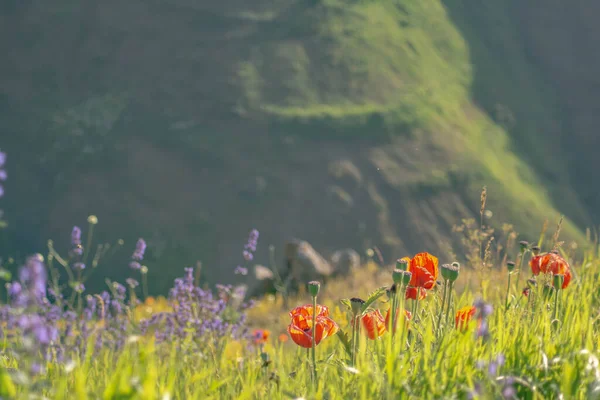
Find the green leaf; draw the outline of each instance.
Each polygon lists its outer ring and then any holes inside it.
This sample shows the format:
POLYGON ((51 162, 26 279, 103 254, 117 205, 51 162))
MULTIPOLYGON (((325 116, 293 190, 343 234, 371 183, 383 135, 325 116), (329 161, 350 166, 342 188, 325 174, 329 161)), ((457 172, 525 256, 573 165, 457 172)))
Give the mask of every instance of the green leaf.
POLYGON ((336 335, 341 342, 347 354, 351 357, 351 347, 350 340, 346 332, 344 332, 341 328, 337 333, 336 335))
POLYGON ((347 310, 351 310, 352 309, 350 300, 348 299, 342 299, 339 301, 349 309, 347 310))
POLYGON ((387 286, 382 286, 371 293, 361 308, 361 312, 365 312, 374 302, 386 293, 387 286))
POLYGON ((0 398, 16 398, 16 388, 9 375, 4 368, 0 368, 0 398))

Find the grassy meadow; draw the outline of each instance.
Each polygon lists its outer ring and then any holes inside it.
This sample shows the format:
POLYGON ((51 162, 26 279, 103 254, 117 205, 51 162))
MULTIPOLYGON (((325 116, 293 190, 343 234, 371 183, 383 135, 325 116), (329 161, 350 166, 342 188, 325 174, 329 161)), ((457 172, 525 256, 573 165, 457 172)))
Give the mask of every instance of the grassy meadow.
MULTIPOLYGON (((175 281, 168 297, 146 295, 145 241, 138 241, 129 265, 133 275, 123 284, 107 281, 108 292, 87 294, 83 283, 99 254, 88 260, 84 248, 91 248, 93 227, 98 221, 92 216, 85 241, 80 228, 73 228, 69 256, 60 256, 50 242, 48 255, 32 255, 11 281, 10 271, 2 269, 8 295, 0 313, 2 333, 0 367, 0 398, 99 399, 314 399, 486 398, 600 398, 599 333, 598 329, 600 245, 590 237, 580 251, 565 252, 559 239, 560 222, 554 234, 544 232, 536 243, 515 242, 515 235, 508 235, 502 252, 492 253, 493 231, 482 229, 465 234, 473 256, 463 267, 424 253, 386 267, 376 262, 376 252, 368 252, 373 259, 346 277, 300 287, 296 294, 276 285, 278 291, 248 302, 236 287, 221 285, 211 288, 198 286, 200 269, 185 268, 185 276, 175 281), (410 312, 404 318, 386 319, 390 309, 410 312), (59 269, 67 274, 68 285, 62 285, 59 269)), ((243 255, 249 261, 258 243, 258 231, 252 231, 243 255)))

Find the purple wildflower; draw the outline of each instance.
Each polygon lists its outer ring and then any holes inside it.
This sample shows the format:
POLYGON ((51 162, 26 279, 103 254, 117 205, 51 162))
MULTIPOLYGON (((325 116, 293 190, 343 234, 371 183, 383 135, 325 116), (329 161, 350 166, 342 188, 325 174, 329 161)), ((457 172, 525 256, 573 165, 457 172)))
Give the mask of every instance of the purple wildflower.
MULTIPOLYGON (((0 152, 0 181, 4 181, 7 179, 7 175, 6 171, 3 168, 6 161, 6 153, 0 152)), ((4 189, 1 184, 0 187, 0 197, 2 197, 4 193, 4 189)))
POLYGON ((47 275, 42 257, 40 254, 28 257, 25 265, 21 267, 19 274, 19 278, 21 286, 25 293, 22 293, 18 296, 22 302, 29 303, 36 303, 40 304, 44 302, 46 298, 46 289, 47 275))
POLYGON ((252 261, 253 259, 253 254, 247 250, 244 250, 243 252, 243 256, 246 261, 252 261))
POLYGON ((85 268, 86 267, 85 264, 80 262, 77 262, 73 264, 73 269, 76 271, 83 271, 85 268))
POLYGON ((71 240, 71 245, 74 247, 82 244, 81 239, 82 230, 77 226, 72 227, 71 240))
POLYGON ((237 274, 244 275, 244 276, 247 275, 248 271, 248 269, 240 266, 237 266, 234 272, 237 276, 237 274))
POLYGON ((250 232, 247 244, 245 245, 245 249, 251 251, 251 252, 255 252, 257 247, 259 235, 259 231, 255 229, 254 229, 250 232))
POLYGON ((495 377, 498 375, 499 369, 503 366, 505 362, 505 358, 504 355, 500 353, 497 357, 496 360, 491 361, 488 366, 488 373, 491 377, 495 377))
POLYGON ((126 281, 127 285, 131 288, 136 288, 139 284, 139 282, 134 279, 130 278, 127 278, 126 281))
POLYGON ((132 256, 132 259, 135 260, 139 261, 143 260, 143 259, 147 245, 143 238, 141 238, 137 241, 135 250, 132 256))

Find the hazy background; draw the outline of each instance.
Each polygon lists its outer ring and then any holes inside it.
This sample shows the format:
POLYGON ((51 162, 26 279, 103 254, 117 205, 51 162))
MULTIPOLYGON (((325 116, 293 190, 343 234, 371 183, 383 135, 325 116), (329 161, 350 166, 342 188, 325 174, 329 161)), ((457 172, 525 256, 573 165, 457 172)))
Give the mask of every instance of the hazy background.
MULTIPOLYGON (((488 187, 491 224, 512 222, 525 239, 538 233, 546 217, 554 224, 562 212, 566 217, 564 237, 582 241, 584 229, 600 223, 598 132, 600 117, 600 27, 600 2, 593 0, 444 0, 223 0, 102 0, 1 0, 0 9, 0 148, 8 153, 6 194, 0 203, 10 227, 0 233, 0 254, 22 257, 26 252, 41 251, 50 237, 59 249, 68 249, 71 225, 85 226, 88 214, 98 215, 97 238, 102 241, 126 240, 124 250, 107 262, 102 271, 116 278, 127 276, 127 259, 140 235, 148 240, 147 262, 152 292, 165 291, 185 267, 203 261, 206 282, 232 281, 250 228, 261 230, 257 262, 267 263, 268 244, 274 244, 280 256, 284 240, 300 236, 326 255, 345 246, 361 251, 378 245, 386 261, 422 250, 443 255, 456 241, 450 230, 463 218, 479 217, 479 194, 482 184, 488 187)), ((87 287, 105 284, 99 278, 87 287)))

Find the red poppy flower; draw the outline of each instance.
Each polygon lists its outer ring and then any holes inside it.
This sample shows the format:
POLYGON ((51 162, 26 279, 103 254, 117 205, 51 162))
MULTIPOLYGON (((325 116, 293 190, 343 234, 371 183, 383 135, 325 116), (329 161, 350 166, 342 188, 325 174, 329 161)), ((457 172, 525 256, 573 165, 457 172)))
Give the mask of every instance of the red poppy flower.
POLYGON ((571 278, 570 266, 566 260, 559 255, 554 253, 545 253, 532 257, 530 261, 532 272, 535 276, 541 273, 557 275, 555 274, 560 274, 564 275, 564 281, 562 287, 563 290, 569 285, 571 278))
POLYGON ((362 316, 361 321, 363 327, 369 339, 374 340, 381 336, 385 333, 386 327, 385 321, 382 315, 379 310, 374 310, 366 313, 362 316))
POLYGON ((408 256, 401 259, 407 261, 408 265, 408 271, 412 273, 411 279, 408 286, 418 287, 426 289, 432 289, 435 285, 439 274, 438 263, 438 259, 434 256, 426 252, 416 254, 411 260, 408 256))
POLYGON ((476 309, 474 306, 467 306, 458 310, 456 314, 455 321, 455 327, 462 330, 466 329, 467 326, 472 317, 475 315, 476 309))
MULTIPOLYGON (((291 318, 291 322, 288 328, 288 332, 292 340, 301 347, 308 348, 312 348, 312 330, 313 308, 311 304, 294 308, 289 314, 291 318)), ((338 325, 329 317, 329 309, 325 306, 317 305, 315 320, 315 345, 317 345, 324 339, 337 333, 339 329, 338 325)))
POLYGON ((417 293, 419 296, 418 300, 422 300, 426 297, 427 293, 426 290, 422 288, 418 288, 409 286, 406 290, 405 298, 408 299, 416 300, 417 298, 417 293))
MULTIPOLYGON (((385 319, 385 325, 386 329, 388 327, 390 322, 391 308, 387 311, 385 319)), ((411 312, 404 310, 405 317, 405 321, 408 323, 411 320, 412 316, 411 312)), ((396 326, 392 326, 392 332, 394 332, 394 334, 396 330, 396 326)), ((400 311, 401 310, 397 310, 396 319, 397 321, 398 319, 398 315, 400 311)))
POLYGON ((524 288, 522 292, 522 295, 526 297, 528 297, 530 293, 530 289, 528 288, 524 288))
POLYGON ((266 343, 269 337, 270 333, 271 332, 267 330, 255 329, 252 334, 253 340, 255 344, 262 344, 266 343))

